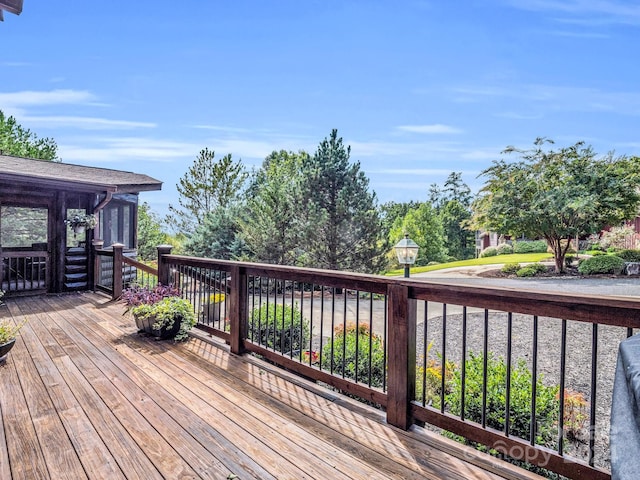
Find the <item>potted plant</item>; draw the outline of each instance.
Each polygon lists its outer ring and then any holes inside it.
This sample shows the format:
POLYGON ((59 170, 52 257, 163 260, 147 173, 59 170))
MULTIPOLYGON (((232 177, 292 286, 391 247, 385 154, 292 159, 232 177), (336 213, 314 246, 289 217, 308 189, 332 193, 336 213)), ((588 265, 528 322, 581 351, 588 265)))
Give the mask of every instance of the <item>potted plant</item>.
POLYGON ((225 311, 225 307, 224 303, 226 296, 222 293, 217 292, 209 295, 205 303, 204 308, 203 317, 210 323, 219 321, 221 318, 221 314, 223 315, 225 311))
MULTIPOLYGON (((9 352, 14 346, 19 331, 26 322, 26 320, 20 324, 15 325, 6 320, 2 320, 0 323, 0 363, 4 362, 9 352)), ((0 290, 0 306, 5 304, 3 302, 4 291, 0 290)))
POLYGON ((134 286, 126 289, 121 297, 126 306, 125 313, 132 315, 140 332, 144 332, 163 339, 172 338, 176 341, 186 340, 188 336, 188 331, 196 324, 196 320, 192 305, 186 300, 180 297, 180 291, 172 286, 158 284, 153 288, 134 286))
POLYGON ((63 221, 72 228, 74 234, 83 234, 86 228, 93 229, 97 224, 97 219, 96 215, 92 214, 77 214, 72 217, 63 221))

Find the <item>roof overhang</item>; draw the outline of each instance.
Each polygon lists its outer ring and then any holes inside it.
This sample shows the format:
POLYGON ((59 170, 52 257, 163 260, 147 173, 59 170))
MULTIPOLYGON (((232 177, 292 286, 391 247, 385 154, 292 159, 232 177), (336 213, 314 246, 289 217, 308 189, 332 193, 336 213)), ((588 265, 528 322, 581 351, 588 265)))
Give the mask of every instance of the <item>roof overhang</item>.
POLYGON ((125 171, 93 167, 0 155, 0 185, 12 186, 26 189, 30 188, 39 189, 62 190, 79 192, 100 193, 108 192, 117 193, 138 193, 144 191, 154 191, 161 190, 162 182, 146 175, 125 171))
POLYGON ((4 20, 3 19, 3 9, 11 13, 18 15, 22 12, 23 4, 23 0, 0 0, 0 21, 4 20))

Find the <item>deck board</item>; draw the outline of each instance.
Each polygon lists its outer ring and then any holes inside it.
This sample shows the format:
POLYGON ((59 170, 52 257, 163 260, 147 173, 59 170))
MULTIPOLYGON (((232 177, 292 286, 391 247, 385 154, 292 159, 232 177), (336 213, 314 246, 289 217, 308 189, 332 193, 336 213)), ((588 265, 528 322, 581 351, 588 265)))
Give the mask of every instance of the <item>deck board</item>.
POLYGON ((184 344, 156 341, 138 334, 132 321, 121 315, 122 307, 99 295, 83 294, 9 299, 6 307, 0 307, 0 318, 29 319, 6 363, 0 366, 0 478, 20 479, 101 478, 151 479, 172 478, 225 478, 235 474, 240 479, 468 479, 537 478, 531 474, 415 427, 408 433, 385 424, 383 413, 275 368, 249 356, 232 356, 226 347, 198 335, 184 344))

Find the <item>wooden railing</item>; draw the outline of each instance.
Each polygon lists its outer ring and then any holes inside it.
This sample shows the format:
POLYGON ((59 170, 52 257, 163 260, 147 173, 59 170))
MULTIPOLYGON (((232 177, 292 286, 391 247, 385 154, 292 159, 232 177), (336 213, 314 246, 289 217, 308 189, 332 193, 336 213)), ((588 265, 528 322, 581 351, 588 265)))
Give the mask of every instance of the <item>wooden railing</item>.
POLYGON ((123 289, 135 284, 153 288, 158 282, 157 269, 147 265, 132 258, 127 255, 122 244, 115 244, 110 247, 105 249, 103 248, 95 250, 95 265, 94 270, 95 274, 94 283, 95 288, 111 295, 114 300, 120 298, 123 289))
POLYGON ((0 252, 0 288, 9 294, 32 293, 35 291, 46 291, 47 287, 49 274, 48 269, 49 259, 49 255, 46 249, 5 249, 0 252))
POLYGON ((562 294, 455 285, 341 272, 208 259, 171 255, 170 248, 160 247, 157 281, 179 287, 198 315, 198 327, 229 342, 232 353, 253 352, 278 365, 385 408, 389 424, 405 429, 415 423, 428 424, 487 447, 490 452, 573 478, 610 479, 608 459, 609 414, 618 343, 640 326, 640 302, 627 298, 562 294), (498 389, 493 378, 496 358, 500 359, 505 380, 498 389), (515 374, 524 365, 528 383, 523 394, 522 379, 515 374), (480 379, 479 391, 471 384, 474 374, 480 379), (474 417, 472 400, 482 406, 474 417), (504 400, 502 406, 493 405, 497 394, 504 400), (526 418, 514 406, 525 404, 526 418))

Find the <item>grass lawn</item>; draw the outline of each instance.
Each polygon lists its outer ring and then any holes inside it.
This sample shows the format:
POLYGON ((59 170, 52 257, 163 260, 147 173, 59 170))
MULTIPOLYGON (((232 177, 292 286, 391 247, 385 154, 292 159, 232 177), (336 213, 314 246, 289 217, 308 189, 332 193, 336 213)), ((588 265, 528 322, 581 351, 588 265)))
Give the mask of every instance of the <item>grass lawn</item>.
MULTIPOLYGON (((530 253, 528 254, 518 254, 502 255, 490 257, 477 258, 466 260, 411 268, 411 273, 418 273, 457 267, 498 264, 517 263, 531 263, 553 259, 552 253, 530 253)), ((398 269, 384 273, 388 276, 398 276, 403 274, 404 269, 398 269)))

